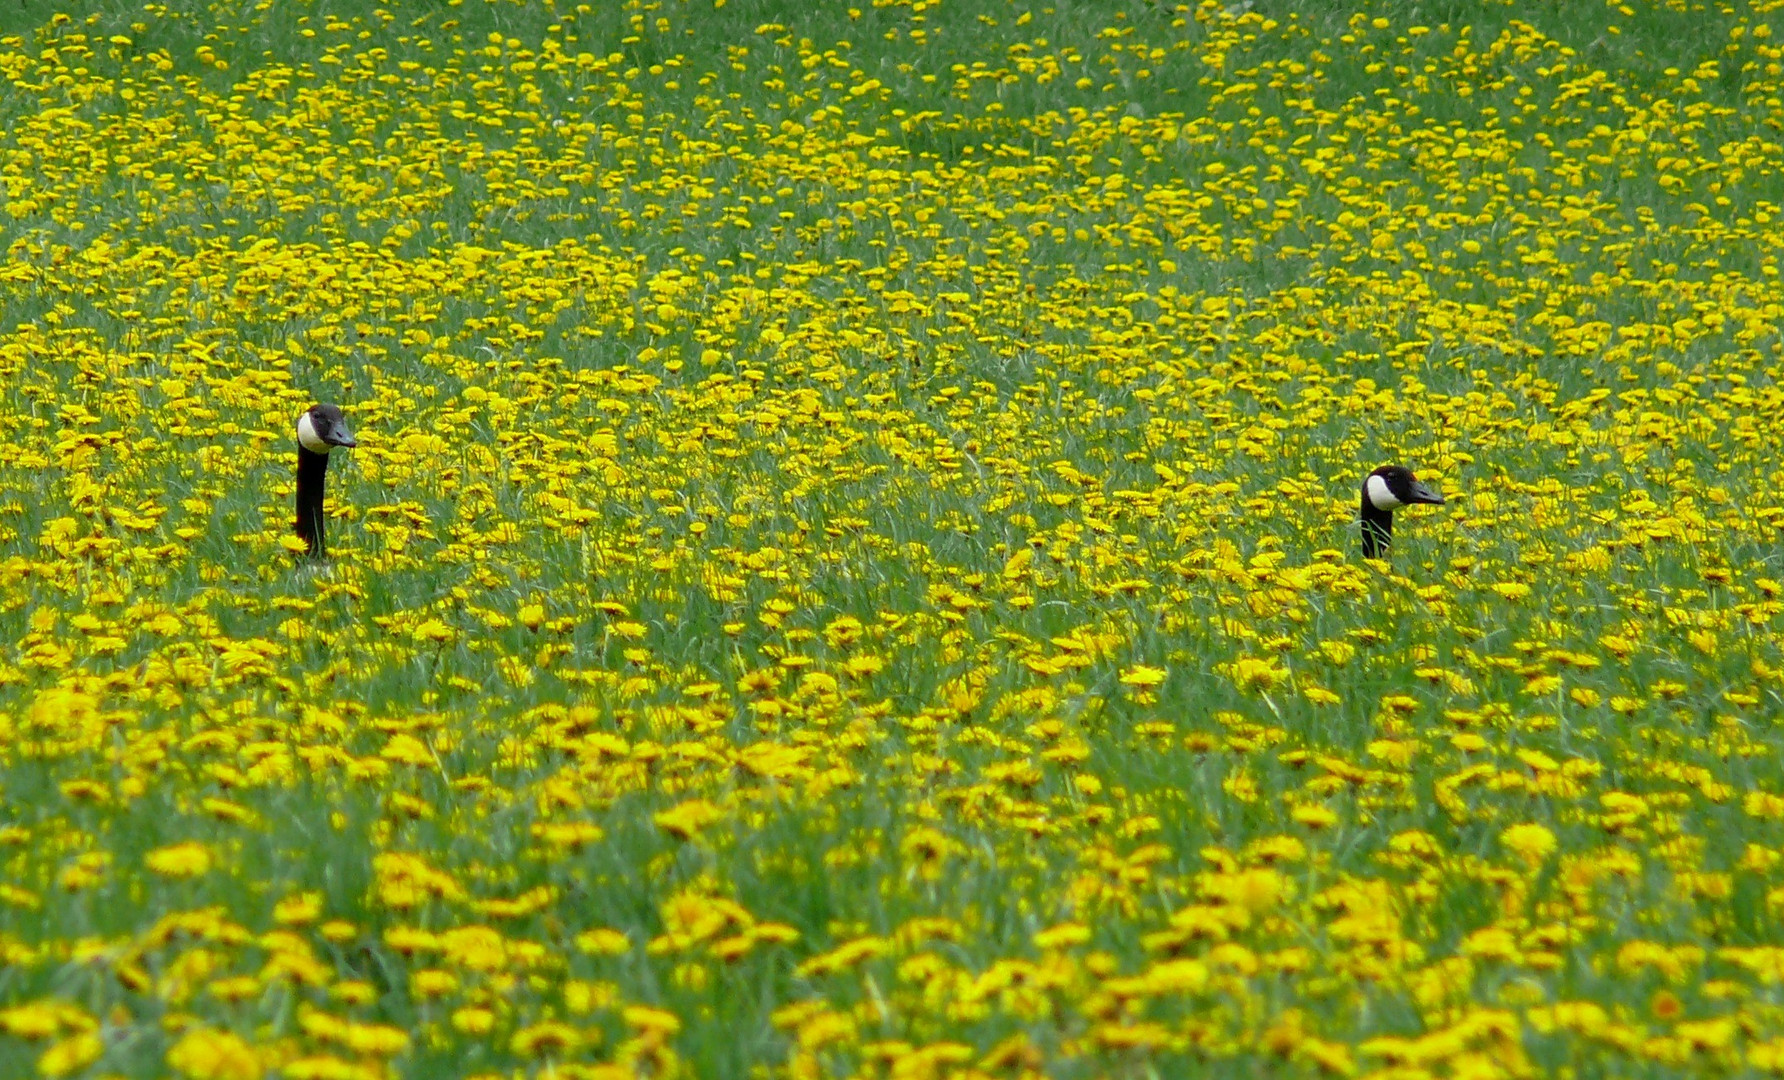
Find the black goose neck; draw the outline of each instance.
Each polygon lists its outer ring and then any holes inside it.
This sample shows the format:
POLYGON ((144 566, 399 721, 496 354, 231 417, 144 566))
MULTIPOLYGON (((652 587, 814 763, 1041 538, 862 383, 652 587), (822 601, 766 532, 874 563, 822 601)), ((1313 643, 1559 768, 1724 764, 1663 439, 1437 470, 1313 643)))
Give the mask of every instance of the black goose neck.
POLYGON ((300 444, 298 448, 299 472, 300 486, 306 479, 320 483, 325 477, 330 455, 312 451, 300 444))
POLYGON ((1364 552, 1367 557, 1378 558, 1391 541, 1392 529, 1392 512, 1376 507, 1365 491, 1361 499, 1361 528, 1364 552))
POLYGON ((296 513, 295 530, 300 538, 305 541, 309 555, 320 558, 326 555, 324 511, 324 495, 328 455, 311 451, 300 444, 298 448, 298 470, 295 506, 296 513))

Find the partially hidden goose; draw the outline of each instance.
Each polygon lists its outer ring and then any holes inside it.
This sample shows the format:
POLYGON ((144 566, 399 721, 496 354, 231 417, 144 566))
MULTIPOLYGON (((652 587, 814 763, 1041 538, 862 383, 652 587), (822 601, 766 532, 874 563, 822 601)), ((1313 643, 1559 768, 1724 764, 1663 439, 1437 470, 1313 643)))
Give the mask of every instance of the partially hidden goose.
POLYGON ((1444 505, 1443 496, 1418 480, 1410 470, 1401 465, 1387 465, 1375 469, 1363 482, 1361 500, 1361 528, 1364 555, 1369 558, 1381 558, 1392 540, 1392 512, 1399 507, 1414 504, 1444 505))
POLYGON ((318 403, 301 415, 297 423, 298 458, 295 531, 307 546, 307 555, 317 558, 326 558, 324 498, 325 481, 331 451, 337 447, 356 448, 356 441, 350 432, 341 409, 336 405, 318 403))

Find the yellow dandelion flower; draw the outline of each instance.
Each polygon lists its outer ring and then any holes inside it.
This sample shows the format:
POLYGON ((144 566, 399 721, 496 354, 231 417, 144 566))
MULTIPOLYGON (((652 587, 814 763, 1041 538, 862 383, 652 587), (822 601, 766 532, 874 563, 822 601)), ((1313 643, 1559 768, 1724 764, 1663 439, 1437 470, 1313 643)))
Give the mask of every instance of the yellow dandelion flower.
POLYGON ((1521 823, 1507 828, 1501 832, 1499 838, 1501 845, 1531 867, 1539 865, 1557 849, 1558 842, 1554 833, 1545 826, 1535 823, 1521 823))
POLYGON ((659 827, 683 840, 690 840, 706 828, 724 818, 724 810, 706 799, 694 799, 680 803, 670 809, 656 813, 652 818, 659 827))
POLYGON ((467 1006, 454 1010, 451 1016, 451 1023, 454 1029, 464 1034, 474 1036, 486 1034, 493 1029, 495 1022, 495 1013, 489 1009, 481 1006, 467 1006))
POLYGON ((259 1080, 264 1071, 261 1061, 252 1047, 234 1033, 203 1027, 193 1027, 184 1033, 167 1051, 167 1065, 177 1073, 192 1080, 259 1080))
POLYGON ((212 856, 208 847, 196 842, 185 842, 154 850, 145 856, 145 864, 153 873, 172 878, 194 878, 208 873, 212 865, 212 856))

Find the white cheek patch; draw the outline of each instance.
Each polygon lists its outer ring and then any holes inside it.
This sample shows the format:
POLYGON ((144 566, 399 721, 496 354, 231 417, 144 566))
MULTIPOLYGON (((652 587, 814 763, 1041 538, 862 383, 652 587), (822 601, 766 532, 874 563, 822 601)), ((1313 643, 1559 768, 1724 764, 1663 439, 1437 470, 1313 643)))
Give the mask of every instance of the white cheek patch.
POLYGON ((1378 475, 1371 475, 1366 481, 1365 494, 1376 510, 1389 511, 1405 505, 1391 492, 1385 479, 1378 475))
POLYGON ((309 413, 305 412, 301 417, 297 425, 297 435, 300 445, 312 452, 322 454, 328 454, 331 447, 317 435, 309 413))

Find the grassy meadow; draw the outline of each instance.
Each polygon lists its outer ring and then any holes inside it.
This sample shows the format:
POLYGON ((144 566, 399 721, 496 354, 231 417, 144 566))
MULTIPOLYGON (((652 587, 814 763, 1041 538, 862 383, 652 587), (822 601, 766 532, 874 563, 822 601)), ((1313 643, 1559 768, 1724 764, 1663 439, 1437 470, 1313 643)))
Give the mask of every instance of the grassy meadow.
POLYGON ((0 1074, 11 1077, 345 1080, 400 1078, 1738 1077, 1784 1072, 1784 565, 1784 34, 1773 1, 1318 1, 974 0, 463 2, 24 2, 0 20, 0 1074), (293 552, 294 421, 315 400, 341 404, 360 445, 332 457, 328 562, 293 552), (1362 476, 1398 461, 1449 500, 1400 512, 1389 560, 1363 560, 1355 524, 1362 476))

